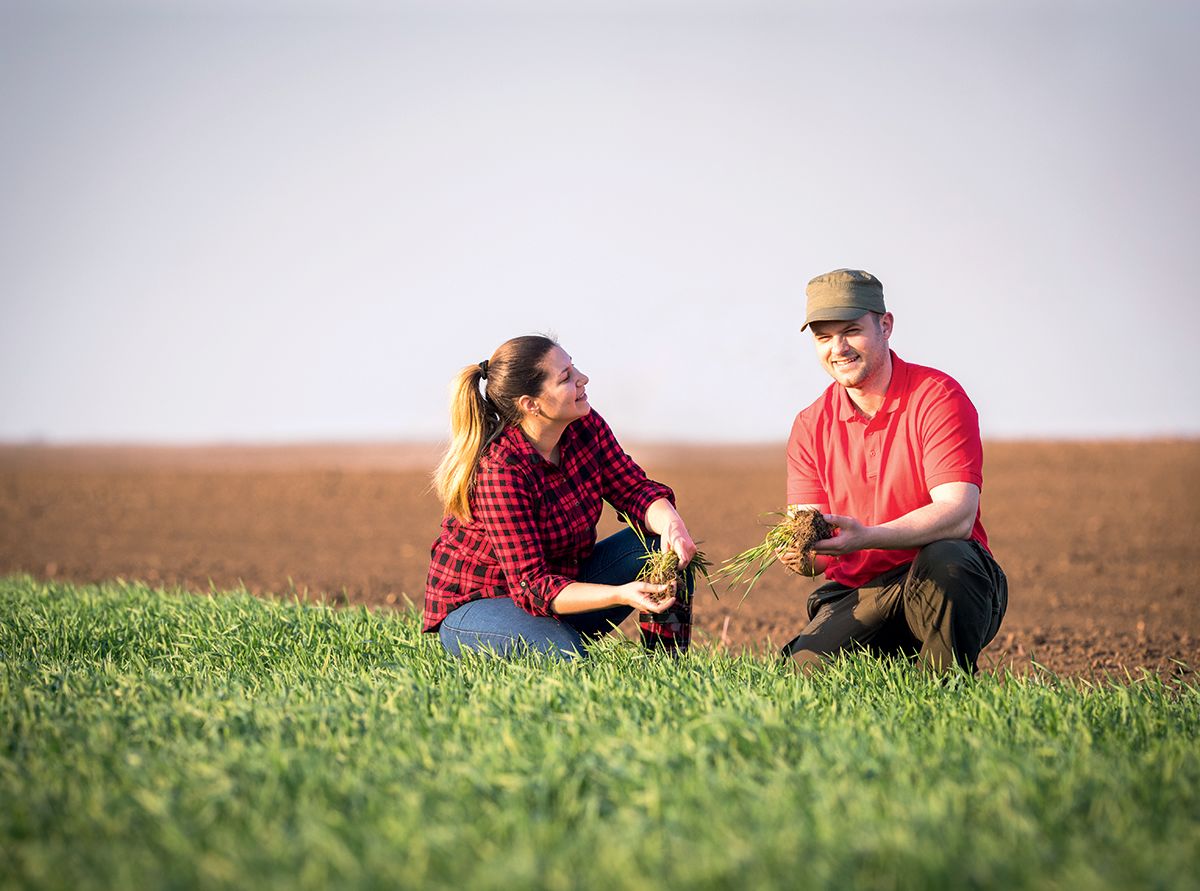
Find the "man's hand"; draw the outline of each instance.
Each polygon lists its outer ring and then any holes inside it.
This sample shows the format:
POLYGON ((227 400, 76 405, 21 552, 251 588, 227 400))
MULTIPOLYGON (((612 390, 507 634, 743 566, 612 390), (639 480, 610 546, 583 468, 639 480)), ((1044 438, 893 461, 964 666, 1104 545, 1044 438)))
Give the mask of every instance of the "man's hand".
POLYGON ((825 514, 825 520, 837 529, 837 533, 834 537, 818 541, 812 546, 815 554, 840 556, 875 547, 871 540, 874 527, 866 526, 852 517, 830 514, 825 514))
POLYGON ((825 519, 837 529, 837 536, 814 543, 814 551, 819 554, 843 555, 867 549, 900 550, 919 548, 939 539, 969 539, 978 510, 979 490, 974 484, 956 482, 942 484, 930 489, 931 503, 918 508, 898 518, 876 526, 868 526, 851 517, 825 513, 825 519))
POLYGON ((790 549, 788 550, 777 550, 776 554, 780 562, 791 571, 806 577, 815 577, 824 573, 829 561, 825 558, 805 551, 790 549))

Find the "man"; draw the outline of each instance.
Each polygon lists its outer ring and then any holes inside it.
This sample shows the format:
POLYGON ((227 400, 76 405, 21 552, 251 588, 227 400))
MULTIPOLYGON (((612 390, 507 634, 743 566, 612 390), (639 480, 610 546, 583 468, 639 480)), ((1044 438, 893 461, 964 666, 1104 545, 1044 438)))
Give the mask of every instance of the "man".
POLYGON ((829 579, 808 598, 808 625, 782 651, 806 670, 818 666, 824 657, 856 647, 915 656, 921 665, 942 672, 955 664, 974 673, 979 652, 996 634, 1007 605, 1007 579, 989 551, 979 509, 982 481, 982 452, 976 410, 958 383, 940 371, 904 362, 888 347, 895 319, 885 308, 881 282, 868 272, 840 268, 809 281, 804 329, 811 328, 818 358, 835 382, 794 420, 787 451, 789 512, 816 507, 835 530, 834 536, 817 542, 810 556, 792 550, 779 556, 795 572, 829 579))

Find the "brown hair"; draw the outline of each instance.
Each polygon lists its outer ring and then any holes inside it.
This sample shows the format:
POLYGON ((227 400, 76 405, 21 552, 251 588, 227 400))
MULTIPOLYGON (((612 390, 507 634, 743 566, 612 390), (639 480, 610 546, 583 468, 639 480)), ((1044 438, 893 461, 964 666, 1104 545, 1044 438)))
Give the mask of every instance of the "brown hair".
POLYGON ((522 396, 538 396, 543 388, 548 372, 542 361, 558 343, 547 335, 527 335, 510 339, 497 348, 489 360, 462 368, 451 383, 451 440, 433 476, 434 488, 442 502, 445 514, 453 516, 461 522, 471 522, 469 496, 474 484, 477 467, 484 449, 507 428, 519 423, 522 415, 516 401, 522 396), (487 382, 481 394, 479 385, 481 380, 487 382))

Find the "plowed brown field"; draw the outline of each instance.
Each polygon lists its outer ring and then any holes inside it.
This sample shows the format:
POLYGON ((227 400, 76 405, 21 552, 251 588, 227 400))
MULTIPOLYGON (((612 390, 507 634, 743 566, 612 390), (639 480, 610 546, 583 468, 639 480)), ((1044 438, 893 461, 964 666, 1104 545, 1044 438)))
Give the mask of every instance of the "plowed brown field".
MULTIPOLYGON (((440 511, 426 484, 436 450, 420 445, 287 447, 131 448, 0 446, 0 571, 86 582, 122 577, 195 590, 244 586, 255 593, 305 592, 343 602, 399 607, 422 598, 429 546, 436 534, 440 511)), ((1190 678, 1200 661, 1200 441, 987 444, 983 517, 995 554, 1009 576, 1011 602, 1004 625, 980 664, 1010 663, 1023 670, 1034 661, 1058 673, 1094 678, 1146 670, 1190 678)), ((710 558, 721 559, 761 539, 760 515, 783 506, 782 447, 644 447, 629 448, 651 475, 675 487, 682 514, 710 558)), ((739 607, 740 595, 700 595, 696 610, 699 644, 760 650, 783 643, 803 625, 805 597, 813 584, 774 567, 739 607)), ((616 531, 616 520, 607 514, 600 533, 616 531)))

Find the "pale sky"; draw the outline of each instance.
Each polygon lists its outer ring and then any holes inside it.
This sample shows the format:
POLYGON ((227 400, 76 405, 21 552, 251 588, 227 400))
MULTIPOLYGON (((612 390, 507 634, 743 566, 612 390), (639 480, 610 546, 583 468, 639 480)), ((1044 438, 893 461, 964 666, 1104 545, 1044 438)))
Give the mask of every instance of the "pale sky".
POLYGON ((591 401, 624 440, 782 441, 794 415, 829 384, 801 327, 806 280, 835 267, 864 267, 880 277, 897 324, 892 346, 904 359, 945 369, 968 389, 988 437, 1200 435, 1200 287, 1194 261, 1200 241, 1200 4, 1185 2, 632 2, 151 2, 0 2, 0 440, 197 442, 440 438, 447 433, 447 381, 514 334, 551 330, 591 378, 591 401))

